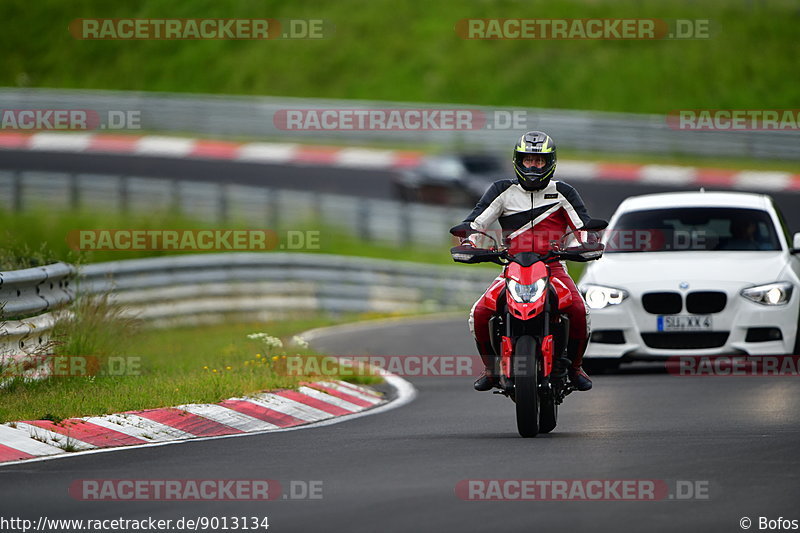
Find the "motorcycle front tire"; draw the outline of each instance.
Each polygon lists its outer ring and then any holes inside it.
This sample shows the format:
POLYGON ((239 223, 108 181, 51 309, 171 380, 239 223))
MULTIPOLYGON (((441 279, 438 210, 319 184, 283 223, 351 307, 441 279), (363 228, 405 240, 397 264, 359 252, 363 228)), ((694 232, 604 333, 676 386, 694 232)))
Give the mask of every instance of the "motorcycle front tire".
POLYGON ((540 405, 538 393, 538 377, 537 366, 539 345, 532 336, 522 336, 516 340, 514 355, 516 368, 514 375, 514 388, 517 426, 520 436, 527 438, 536 437, 540 430, 539 424, 540 414, 540 405))

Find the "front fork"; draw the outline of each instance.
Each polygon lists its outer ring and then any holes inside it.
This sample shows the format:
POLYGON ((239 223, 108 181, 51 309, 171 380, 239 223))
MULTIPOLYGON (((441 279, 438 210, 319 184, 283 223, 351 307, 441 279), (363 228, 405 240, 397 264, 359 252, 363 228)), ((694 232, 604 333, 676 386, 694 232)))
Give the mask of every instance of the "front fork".
MULTIPOLYGON (((542 375, 539 381, 542 391, 546 394, 555 394, 556 402, 560 404, 565 396, 571 392, 571 387, 563 381, 568 367, 564 366, 564 351, 569 328, 569 319, 565 316, 561 316, 558 324, 561 329, 561 336, 565 345, 557 345, 553 336, 549 331, 550 321, 550 315, 549 311, 545 305, 543 325, 543 335, 540 348, 542 356, 542 375)), ((505 318, 505 335, 501 336, 500 349, 501 354, 500 367, 500 376, 501 388, 509 392, 513 389, 514 338, 511 327, 512 317, 508 312, 505 318)), ((532 371, 539 371, 535 367, 532 371)))
MULTIPOLYGON (((501 360, 500 364, 501 374, 509 379, 513 376, 512 369, 512 364, 514 352, 514 343, 512 338, 508 336, 503 336, 501 340, 501 360)), ((543 338, 541 345, 542 363, 542 375, 545 379, 549 377, 553 368, 553 360, 554 340, 552 335, 548 335, 543 338)))
MULTIPOLYGON (((550 326, 550 311, 546 301, 544 307, 542 319, 543 329, 541 336, 542 339, 540 349, 542 356, 542 371, 543 383, 549 379, 553 366, 553 362, 554 342, 553 337, 549 330, 550 326)), ((513 318, 507 310, 505 318, 505 334, 501 339, 501 375, 509 379, 513 376, 511 366, 513 357, 514 345, 512 330, 512 326, 513 318)))

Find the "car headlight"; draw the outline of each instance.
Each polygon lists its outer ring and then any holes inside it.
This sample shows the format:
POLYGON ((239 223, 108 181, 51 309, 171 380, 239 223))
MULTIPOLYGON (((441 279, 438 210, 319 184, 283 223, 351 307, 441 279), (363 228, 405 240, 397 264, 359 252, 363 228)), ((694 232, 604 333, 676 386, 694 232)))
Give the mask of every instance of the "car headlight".
POLYGON ((742 296, 754 302, 764 305, 772 306, 777 305, 783 305, 787 303, 791 297, 793 286, 790 282, 777 282, 743 289, 740 293, 742 296))
POLYGON ((507 286, 513 300, 519 303, 529 303, 537 300, 544 292, 547 283, 546 278, 541 278, 531 285, 527 285, 521 284, 513 280, 508 280, 507 286))
POLYGON ((619 305, 624 299, 628 297, 628 294, 625 290, 611 287, 595 285, 586 285, 584 294, 587 305, 592 309, 602 309, 610 305, 619 305))

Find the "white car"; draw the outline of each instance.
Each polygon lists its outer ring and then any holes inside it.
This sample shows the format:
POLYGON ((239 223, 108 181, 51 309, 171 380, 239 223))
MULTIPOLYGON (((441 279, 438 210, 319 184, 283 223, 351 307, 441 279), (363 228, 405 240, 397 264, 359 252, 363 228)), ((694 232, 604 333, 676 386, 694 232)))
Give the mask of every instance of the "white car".
POLYGON ((800 232, 791 238, 779 210, 768 195, 731 192, 706 192, 702 191, 655 194, 628 198, 619 206, 602 237, 607 250, 602 259, 588 266, 578 284, 589 308, 592 333, 585 360, 591 368, 611 367, 630 360, 661 360, 678 355, 698 356, 724 354, 758 355, 797 354, 800 313, 800 232))

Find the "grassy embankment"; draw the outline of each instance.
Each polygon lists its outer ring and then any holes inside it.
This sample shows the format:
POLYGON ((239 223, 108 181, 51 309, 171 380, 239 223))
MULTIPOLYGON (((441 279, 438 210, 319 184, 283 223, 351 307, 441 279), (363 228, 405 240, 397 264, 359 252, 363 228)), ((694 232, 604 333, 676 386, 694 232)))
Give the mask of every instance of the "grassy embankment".
MULTIPOLYGON (((793 109, 797 105, 796 88, 800 80, 795 62, 800 53, 796 30, 799 19, 796 2, 785 0, 770 2, 711 0, 705 2, 645 0, 567 0, 543 4, 504 0, 480 2, 443 1, 394 3, 389 10, 381 3, 356 0, 323 3, 306 0, 290 2, 251 0, 236 2, 197 0, 179 5, 165 0, 144 0, 132 8, 128 4, 88 0, 74 2, 9 0, 0 4, 0 17, 16 22, 5 28, 0 86, 131 90, 218 94, 359 99, 530 108, 579 109, 664 114, 681 109, 793 109), (76 40, 68 31, 70 20, 95 17, 110 18, 271 18, 324 19, 335 26, 335 32, 323 39, 294 40, 76 40), (465 18, 645 18, 709 20, 711 38, 676 40, 465 40, 456 35, 455 24, 465 18)), ((767 161, 756 158, 726 159, 664 155, 656 157, 619 154, 576 153, 562 145, 561 156, 680 164, 797 171, 797 163, 767 161)), ((314 142, 331 145, 324 135, 314 142)))

